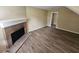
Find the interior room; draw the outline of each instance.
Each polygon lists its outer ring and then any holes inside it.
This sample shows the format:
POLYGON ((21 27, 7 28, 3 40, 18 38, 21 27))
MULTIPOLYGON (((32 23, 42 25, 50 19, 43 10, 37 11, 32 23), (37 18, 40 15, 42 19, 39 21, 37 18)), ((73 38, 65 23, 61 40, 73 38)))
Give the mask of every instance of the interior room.
POLYGON ((79 6, 0 6, 0 53, 79 53, 79 6))

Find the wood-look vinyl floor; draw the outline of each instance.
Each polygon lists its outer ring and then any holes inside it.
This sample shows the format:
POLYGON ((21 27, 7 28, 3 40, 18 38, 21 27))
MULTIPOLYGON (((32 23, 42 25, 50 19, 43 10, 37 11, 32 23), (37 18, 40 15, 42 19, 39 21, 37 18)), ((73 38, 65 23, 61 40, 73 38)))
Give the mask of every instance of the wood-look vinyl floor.
POLYGON ((44 27, 46 28, 42 28, 32 32, 30 32, 30 37, 26 40, 22 46, 18 51, 17 53, 78 53, 79 51, 79 35, 71 33, 64 31, 49 27, 44 27))

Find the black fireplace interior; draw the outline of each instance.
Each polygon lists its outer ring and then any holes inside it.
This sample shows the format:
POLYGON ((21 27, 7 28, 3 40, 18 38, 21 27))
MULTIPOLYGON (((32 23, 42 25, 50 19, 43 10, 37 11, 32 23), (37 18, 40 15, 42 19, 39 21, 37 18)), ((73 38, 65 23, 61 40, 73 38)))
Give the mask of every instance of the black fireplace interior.
POLYGON ((24 27, 20 29, 11 34, 12 40, 13 45, 19 38, 25 34, 24 27))

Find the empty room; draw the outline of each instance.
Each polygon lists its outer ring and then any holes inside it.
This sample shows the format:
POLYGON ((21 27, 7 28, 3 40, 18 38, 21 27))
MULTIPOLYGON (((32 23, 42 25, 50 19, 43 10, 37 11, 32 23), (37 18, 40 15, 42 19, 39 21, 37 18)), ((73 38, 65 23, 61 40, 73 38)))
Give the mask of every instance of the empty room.
POLYGON ((0 52, 3 53, 79 53, 79 6, 0 6, 0 52))

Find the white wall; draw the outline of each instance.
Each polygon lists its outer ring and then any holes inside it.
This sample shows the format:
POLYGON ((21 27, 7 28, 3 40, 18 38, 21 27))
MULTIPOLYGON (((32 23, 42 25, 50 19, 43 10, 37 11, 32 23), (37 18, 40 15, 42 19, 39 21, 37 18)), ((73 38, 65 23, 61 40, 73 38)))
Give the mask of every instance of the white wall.
POLYGON ((47 24, 47 11, 40 9, 32 7, 26 7, 26 14, 28 19, 27 24, 28 22, 28 31, 32 31, 46 26, 47 24))

